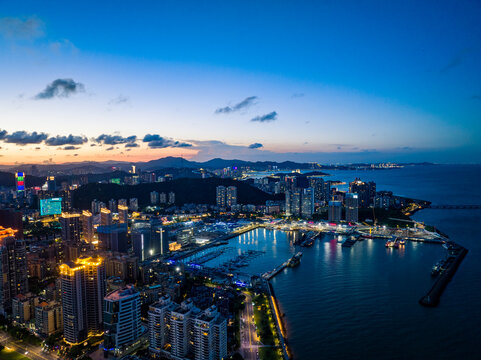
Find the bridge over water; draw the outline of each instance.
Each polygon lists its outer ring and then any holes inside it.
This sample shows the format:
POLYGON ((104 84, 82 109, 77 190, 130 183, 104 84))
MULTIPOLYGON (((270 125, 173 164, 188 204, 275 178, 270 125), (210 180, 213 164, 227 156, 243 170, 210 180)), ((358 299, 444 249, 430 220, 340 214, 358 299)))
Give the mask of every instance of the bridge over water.
POLYGON ((434 209, 481 209, 481 204, 479 205, 474 204, 468 205, 464 205, 460 204, 462 205, 432 205, 427 208, 434 209))

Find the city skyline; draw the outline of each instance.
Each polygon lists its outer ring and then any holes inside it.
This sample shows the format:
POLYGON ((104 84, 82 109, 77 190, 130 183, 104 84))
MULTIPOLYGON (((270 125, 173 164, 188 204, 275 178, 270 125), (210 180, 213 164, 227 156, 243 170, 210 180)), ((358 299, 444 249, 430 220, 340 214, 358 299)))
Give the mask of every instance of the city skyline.
POLYGON ((136 5, 133 16, 131 3, 113 8, 108 4, 95 4, 95 15, 91 11, 92 3, 69 5, 53 2, 41 5, 27 1, 18 4, 3 4, 0 19, 0 65, 2 69, 1 105, 3 110, 0 128, 0 164, 120 160, 136 162, 176 155, 199 162, 218 157, 230 159, 342 163, 356 162, 427 161, 446 163, 475 163, 480 158, 481 72, 478 66, 481 50, 477 45, 481 33, 476 23, 480 2, 465 2, 461 4, 407 2, 402 4, 368 3, 362 5, 355 2, 315 4, 305 2, 293 8, 287 3, 161 3, 136 5))

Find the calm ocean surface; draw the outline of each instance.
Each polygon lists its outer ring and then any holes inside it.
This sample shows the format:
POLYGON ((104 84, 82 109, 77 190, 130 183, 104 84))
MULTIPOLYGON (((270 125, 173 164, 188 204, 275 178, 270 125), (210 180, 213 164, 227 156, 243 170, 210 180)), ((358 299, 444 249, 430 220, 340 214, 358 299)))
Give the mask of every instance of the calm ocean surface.
MULTIPOLYGON (((326 235, 311 248, 302 249, 304 254, 300 266, 284 270, 272 280, 288 329, 289 346, 297 359, 481 359, 481 234, 478 228, 481 224, 481 210, 424 210, 413 216, 417 220, 434 225, 470 251, 446 289, 437 308, 424 308, 418 304, 419 298, 425 294, 432 284, 430 270, 433 264, 445 256, 445 250, 440 245, 408 243, 403 250, 385 248, 383 240, 366 240, 357 243, 351 248, 342 248, 331 235, 326 235)), ((431 201, 435 204, 481 204, 481 166, 419 166, 393 170, 361 171, 332 171, 331 179, 349 182, 357 176, 366 181, 376 181, 378 190, 390 190, 397 194, 431 201)), ((270 270, 290 257, 296 250, 292 243, 292 234, 258 229, 230 240, 230 251, 206 264, 214 266, 248 249, 263 251, 244 271, 250 273, 258 273, 270 270)))

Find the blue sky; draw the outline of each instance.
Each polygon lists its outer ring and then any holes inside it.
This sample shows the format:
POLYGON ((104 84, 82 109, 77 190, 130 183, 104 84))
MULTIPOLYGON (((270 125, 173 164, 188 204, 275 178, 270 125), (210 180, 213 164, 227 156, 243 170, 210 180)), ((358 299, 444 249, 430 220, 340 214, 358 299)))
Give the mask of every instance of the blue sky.
POLYGON ((481 26, 479 20, 481 1, 460 2, 436 1, 322 1, 216 1, 82 2, 74 4, 57 1, 40 3, 36 1, 0 2, 0 105, 3 111, 1 126, 8 134, 0 152, 2 162, 9 163, 31 160, 56 162, 114 158, 127 160, 150 159, 172 155, 204 160, 212 157, 332 162, 389 161, 479 162, 481 151, 481 26), (85 141, 58 147, 39 140, 27 140, 33 131, 51 136, 81 136, 85 141), (135 145, 126 148, 126 141, 111 144, 96 140, 103 134, 123 137, 136 136, 135 145), (146 134, 158 135, 162 143, 143 141, 146 134), (75 87, 70 91, 59 80, 72 80, 75 87), (53 96, 38 97, 50 84, 53 96), (233 111, 221 112, 215 110, 227 107, 233 111))

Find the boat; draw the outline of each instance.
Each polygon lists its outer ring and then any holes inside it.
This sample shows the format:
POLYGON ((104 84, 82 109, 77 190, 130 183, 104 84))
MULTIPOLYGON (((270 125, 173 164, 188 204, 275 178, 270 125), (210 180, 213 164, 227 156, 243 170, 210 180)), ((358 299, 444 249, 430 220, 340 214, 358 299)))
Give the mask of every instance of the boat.
POLYGON ((302 252, 298 252, 298 253, 294 255, 291 259, 288 260, 287 265, 289 267, 294 267, 300 264, 300 260, 302 256, 302 252))
POLYGON ((386 247, 392 247, 394 246, 394 242, 390 240, 388 240, 385 244, 386 247))
POLYGON ((431 276, 435 276, 439 274, 440 270, 440 267, 438 262, 437 264, 436 264, 432 267, 431 276))

